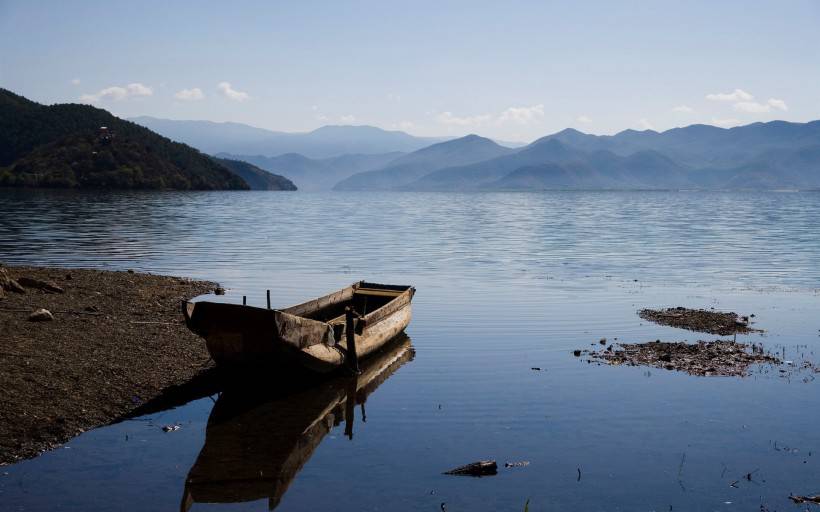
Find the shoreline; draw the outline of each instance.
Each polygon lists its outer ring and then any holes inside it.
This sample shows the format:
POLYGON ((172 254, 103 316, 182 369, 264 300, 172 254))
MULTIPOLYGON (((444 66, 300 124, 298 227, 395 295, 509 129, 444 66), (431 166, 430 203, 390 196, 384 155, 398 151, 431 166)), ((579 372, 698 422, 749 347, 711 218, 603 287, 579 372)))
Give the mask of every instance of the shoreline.
POLYGON ((203 341, 187 329, 180 311, 180 302, 213 291, 217 285, 212 282, 134 272, 66 268, 0 265, 0 273, 24 284, 22 293, 7 289, 0 292, 0 465, 13 464, 59 446, 85 431, 119 421, 162 395, 166 390, 185 384, 213 366, 203 341), (52 313, 53 321, 31 321, 28 316, 42 307, 52 313), (64 291, 49 290, 30 283, 46 282, 64 291))

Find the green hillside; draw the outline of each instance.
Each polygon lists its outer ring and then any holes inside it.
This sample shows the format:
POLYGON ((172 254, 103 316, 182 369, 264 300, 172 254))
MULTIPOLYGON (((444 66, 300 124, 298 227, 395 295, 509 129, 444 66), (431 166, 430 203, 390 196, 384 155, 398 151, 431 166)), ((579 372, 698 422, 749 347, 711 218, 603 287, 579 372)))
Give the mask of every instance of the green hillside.
MULTIPOLYGON (((243 190, 252 188, 244 179, 222 164, 186 145, 174 142, 143 127, 116 117, 104 110, 87 105, 67 104, 44 106, 0 88, 0 186, 83 188, 208 190, 243 190)), ((291 189, 283 181, 283 189, 291 189)))

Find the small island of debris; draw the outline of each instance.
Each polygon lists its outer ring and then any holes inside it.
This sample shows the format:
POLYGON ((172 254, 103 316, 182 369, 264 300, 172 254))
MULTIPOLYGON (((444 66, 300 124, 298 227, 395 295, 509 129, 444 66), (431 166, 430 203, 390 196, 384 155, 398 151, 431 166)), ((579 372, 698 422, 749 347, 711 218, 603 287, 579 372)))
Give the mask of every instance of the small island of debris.
POLYGON ((682 307, 663 309, 642 309, 637 313, 642 319, 662 325, 724 336, 736 334, 744 334, 762 331, 749 327, 749 316, 741 317, 733 312, 724 312, 690 309, 682 307))
POLYGON ((680 342, 665 342, 657 341, 645 343, 621 344, 617 350, 611 345, 604 350, 587 352, 591 360, 604 362, 611 365, 648 366, 680 371, 699 376, 746 376, 750 367, 755 364, 781 364, 781 360, 764 352, 761 345, 749 345, 729 340, 717 340, 712 342, 700 341, 695 344, 680 342))

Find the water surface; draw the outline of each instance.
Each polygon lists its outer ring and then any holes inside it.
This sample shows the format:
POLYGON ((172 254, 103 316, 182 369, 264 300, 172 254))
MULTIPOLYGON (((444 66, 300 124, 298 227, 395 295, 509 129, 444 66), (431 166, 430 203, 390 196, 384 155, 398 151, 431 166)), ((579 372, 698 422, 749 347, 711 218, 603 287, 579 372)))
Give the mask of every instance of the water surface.
MULTIPOLYGON (((264 304, 267 288, 275 305, 289 305, 362 279, 415 285, 414 318, 407 332, 415 353, 366 395, 366 422, 356 405, 352 439, 345 435, 344 403, 335 403, 324 435, 299 441, 310 453, 276 503, 258 493, 234 504, 190 503, 192 510, 298 510, 441 510, 521 510, 528 498, 531 510, 723 510, 792 509, 788 493, 820 493, 820 396, 814 374, 756 370, 749 378, 706 378, 647 368, 595 366, 571 355, 604 337, 626 341, 714 339, 707 335, 647 324, 634 313, 642 307, 670 306, 709 307, 753 314, 765 334, 741 337, 779 351, 787 360, 820 360, 820 193, 579 192, 502 194, 192 193, 92 193, 0 190, 0 262, 137 270, 212 279, 229 288, 226 300, 264 304), (528 466, 501 470, 498 476, 476 479, 441 475, 444 470, 479 459, 531 462, 528 466)), ((201 454, 214 452, 206 438, 226 394, 88 432, 55 451, 4 469, 0 482, 0 508, 14 510, 178 510, 186 495, 185 481, 201 454), (178 422, 182 429, 165 434, 160 426, 178 422)), ((295 418, 279 396, 248 410, 271 423, 271 438, 285 437, 286 425, 270 418, 295 418)), ((305 403, 325 400, 330 384, 308 393, 305 403)), ((265 464, 247 454, 247 472, 265 464)))

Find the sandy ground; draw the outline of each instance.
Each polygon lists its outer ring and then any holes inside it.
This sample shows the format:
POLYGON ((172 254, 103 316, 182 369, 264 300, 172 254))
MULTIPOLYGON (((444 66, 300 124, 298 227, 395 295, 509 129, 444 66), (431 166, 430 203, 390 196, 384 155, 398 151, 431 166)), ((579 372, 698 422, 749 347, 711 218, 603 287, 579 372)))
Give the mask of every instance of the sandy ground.
POLYGON ((0 267, 0 282, 4 275, 23 285, 24 293, 15 292, 13 283, 0 290, 0 464, 8 464, 52 448, 89 429, 117 421, 157 397, 167 388, 184 384, 211 366, 205 344, 185 327, 180 308, 181 301, 214 290, 215 283, 129 272, 26 267, 0 267), (29 315, 41 307, 53 313, 53 321, 29 321, 29 315), (52 283, 64 293, 40 288, 32 279, 52 283))

